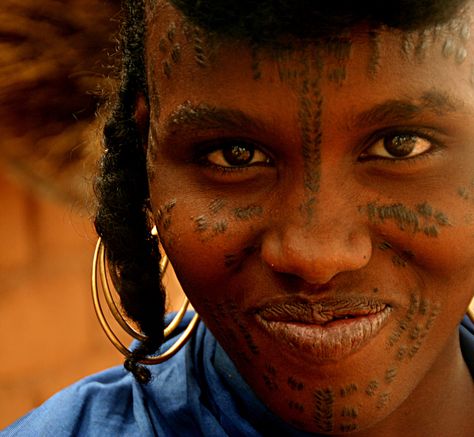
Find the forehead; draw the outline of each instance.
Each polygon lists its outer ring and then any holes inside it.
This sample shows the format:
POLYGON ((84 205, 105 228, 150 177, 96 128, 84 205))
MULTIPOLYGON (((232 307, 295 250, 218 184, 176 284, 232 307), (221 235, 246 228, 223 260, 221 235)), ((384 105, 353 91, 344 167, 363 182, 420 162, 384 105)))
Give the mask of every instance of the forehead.
POLYGON ((431 94, 433 98, 445 95, 472 99, 474 76, 473 51, 471 33, 472 13, 468 9, 444 25, 413 32, 404 32, 386 28, 374 29, 361 25, 335 37, 304 41, 286 38, 273 45, 261 45, 214 36, 191 24, 168 3, 160 3, 148 13, 147 65, 150 90, 153 98, 159 96, 160 109, 174 108, 188 101, 202 101, 220 106, 247 105, 253 110, 272 112, 268 105, 269 97, 280 98, 282 93, 289 101, 293 93, 295 107, 298 93, 305 81, 317 80, 321 93, 336 97, 343 106, 358 105, 361 98, 366 103, 376 104, 377 100, 422 96, 434 88, 440 92, 431 94))

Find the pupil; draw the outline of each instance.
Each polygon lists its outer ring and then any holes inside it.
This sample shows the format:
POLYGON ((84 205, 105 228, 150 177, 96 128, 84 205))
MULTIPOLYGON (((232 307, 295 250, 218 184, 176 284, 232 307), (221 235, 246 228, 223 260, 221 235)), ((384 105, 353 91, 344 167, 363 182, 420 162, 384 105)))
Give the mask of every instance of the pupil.
POLYGON ((403 157, 409 155, 414 149, 416 145, 418 137, 413 135, 399 135, 391 137, 384 139, 384 146, 387 152, 393 156, 399 157, 403 157))
POLYGON ((239 166, 248 164, 252 160, 254 155, 254 151, 250 148, 243 146, 235 145, 224 149, 223 154, 226 161, 231 165, 239 166))

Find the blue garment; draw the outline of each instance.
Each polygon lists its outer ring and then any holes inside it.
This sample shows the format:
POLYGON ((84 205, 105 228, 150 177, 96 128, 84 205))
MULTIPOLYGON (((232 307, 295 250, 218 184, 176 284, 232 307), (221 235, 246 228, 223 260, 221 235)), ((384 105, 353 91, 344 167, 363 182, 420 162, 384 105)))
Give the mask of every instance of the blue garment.
MULTIPOLYGON (((1 437, 20 436, 62 437, 67 436, 105 437, 112 436, 180 436, 247 436, 280 435, 302 436, 307 435, 292 429, 271 413, 255 396, 239 374, 231 361, 204 325, 200 323, 196 333, 188 344, 170 360, 157 366, 150 366, 153 378, 149 385, 142 386, 136 382, 132 376, 121 367, 116 367, 86 378, 62 391, 0 433, 1 437)), ((460 329, 460 338, 463 355, 474 376, 474 324, 465 316, 460 329)), ((189 322, 191 315, 187 314, 185 323, 189 322)))

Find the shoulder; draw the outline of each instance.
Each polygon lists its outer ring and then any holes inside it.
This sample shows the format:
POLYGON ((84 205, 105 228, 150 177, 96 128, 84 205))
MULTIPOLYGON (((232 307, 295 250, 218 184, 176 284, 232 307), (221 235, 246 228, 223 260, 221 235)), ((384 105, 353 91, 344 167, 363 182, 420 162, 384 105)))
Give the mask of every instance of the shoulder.
MULTIPOLYGON (((150 384, 143 386, 136 382, 132 375, 121 366, 115 367, 85 378, 56 394, 39 407, 17 421, 0 433, 2 437, 41 435, 47 437, 84 436, 91 437, 109 435, 131 436, 154 435, 175 435, 167 425, 168 416, 178 415, 183 417, 183 412, 188 413, 189 374, 193 374, 195 370, 193 366, 194 359, 189 356, 200 352, 207 329, 201 324, 194 336, 187 346, 169 360, 156 366, 151 366, 152 380, 150 384)), ((192 313, 187 315, 171 337, 162 347, 162 351, 167 349, 175 340, 175 336, 179 335, 192 317, 192 313)), ((184 424, 186 420, 179 420, 184 424)))

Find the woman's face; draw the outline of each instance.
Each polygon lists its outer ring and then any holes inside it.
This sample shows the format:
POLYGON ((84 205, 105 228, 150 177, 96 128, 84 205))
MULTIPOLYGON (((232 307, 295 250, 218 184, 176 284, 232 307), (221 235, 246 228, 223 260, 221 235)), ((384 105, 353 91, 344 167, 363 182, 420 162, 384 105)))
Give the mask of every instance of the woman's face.
POLYGON ((403 34, 386 30, 372 33, 361 27, 337 39, 306 44, 295 41, 283 48, 254 47, 231 41, 210 41, 206 34, 184 22, 166 3, 150 14, 147 56, 150 97, 149 168, 153 211, 164 247, 191 302, 256 393, 274 412, 301 429, 332 433, 358 430, 391 420, 388 416, 397 409, 410 417, 410 400, 423 400, 424 386, 435 382, 438 390, 455 381, 461 365, 457 326, 472 296, 474 281, 474 74, 469 17, 426 32, 403 34))

